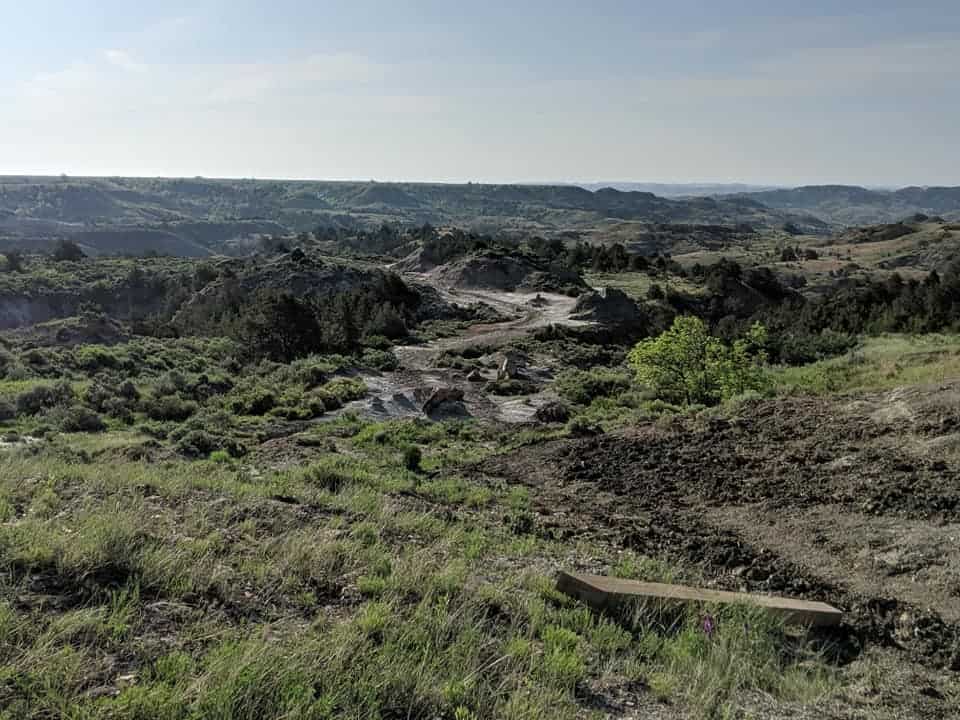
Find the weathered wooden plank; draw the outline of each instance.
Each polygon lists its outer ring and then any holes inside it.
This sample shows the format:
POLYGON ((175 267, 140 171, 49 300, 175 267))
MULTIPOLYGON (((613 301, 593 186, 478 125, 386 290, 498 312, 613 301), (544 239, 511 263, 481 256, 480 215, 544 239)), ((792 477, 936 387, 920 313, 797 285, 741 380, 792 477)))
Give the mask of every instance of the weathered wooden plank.
POLYGON ((825 627, 838 625, 842 618, 842 612, 832 606, 822 602, 695 588, 684 586, 644 582, 586 574, 561 572, 558 577, 557 587, 560 591, 585 603, 598 610, 611 609, 626 602, 648 600, 670 604, 677 603, 691 603, 750 604, 763 608, 780 617, 790 624, 825 627))

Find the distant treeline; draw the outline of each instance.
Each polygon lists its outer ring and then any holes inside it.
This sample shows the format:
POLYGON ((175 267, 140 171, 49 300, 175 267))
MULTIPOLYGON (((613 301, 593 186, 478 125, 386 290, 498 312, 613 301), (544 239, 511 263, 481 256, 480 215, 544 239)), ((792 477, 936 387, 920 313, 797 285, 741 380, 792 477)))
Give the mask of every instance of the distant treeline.
POLYGON ((943 273, 931 272, 922 280, 904 279, 896 273, 883 280, 845 280, 821 297, 805 297, 785 284, 783 280, 767 268, 742 268, 737 262, 723 260, 690 273, 703 282, 708 291, 706 297, 696 297, 675 291, 662 292, 663 301, 679 314, 694 314, 709 322, 717 333, 726 337, 737 337, 754 322, 762 322, 769 331, 772 359, 790 364, 805 363, 842 352, 854 345, 856 335, 889 332, 921 333, 960 330, 960 262, 952 263, 943 273))

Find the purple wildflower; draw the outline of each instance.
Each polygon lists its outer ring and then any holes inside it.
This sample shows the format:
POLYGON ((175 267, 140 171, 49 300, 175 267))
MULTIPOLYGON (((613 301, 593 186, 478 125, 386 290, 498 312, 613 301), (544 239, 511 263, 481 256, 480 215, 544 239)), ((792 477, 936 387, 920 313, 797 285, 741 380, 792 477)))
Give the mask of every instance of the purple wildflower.
POLYGON ((715 631, 715 622, 712 616, 708 615, 704 617, 702 627, 703 627, 703 631, 708 638, 712 638, 715 631))

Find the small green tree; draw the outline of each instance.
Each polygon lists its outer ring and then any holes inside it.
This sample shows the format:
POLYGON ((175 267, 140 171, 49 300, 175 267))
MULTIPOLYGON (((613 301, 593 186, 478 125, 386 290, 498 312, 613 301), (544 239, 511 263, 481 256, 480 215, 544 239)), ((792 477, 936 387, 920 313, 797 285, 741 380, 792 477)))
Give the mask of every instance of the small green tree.
POLYGON ((251 359, 267 358, 279 362, 286 362, 322 350, 321 332, 314 313, 309 303, 300 300, 289 293, 264 291, 259 295, 243 320, 240 330, 240 339, 246 355, 251 359))
POLYGON ((755 324, 744 338, 739 339, 729 346, 709 333, 703 321, 695 317, 676 317, 671 328, 657 337, 641 341, 631 351, 628 358, 640 382, 651 387, 662 399, 685 404, 712 404, 749 390, 763 391, 767 386, 767 378, 763 367, 767 356, 763 349, 767 333, 761 324, 755 324))
POLYGON ((717 361, 716 370, 721 398, 726 399, 750 391, 765 392, 769 387, 770 381, 764 366, 769 358, 765 348, 768 338, 766 329, 761 323, 754 323, 743 337, 734 341, 731 346, 724 346, 724 351, 717 361))

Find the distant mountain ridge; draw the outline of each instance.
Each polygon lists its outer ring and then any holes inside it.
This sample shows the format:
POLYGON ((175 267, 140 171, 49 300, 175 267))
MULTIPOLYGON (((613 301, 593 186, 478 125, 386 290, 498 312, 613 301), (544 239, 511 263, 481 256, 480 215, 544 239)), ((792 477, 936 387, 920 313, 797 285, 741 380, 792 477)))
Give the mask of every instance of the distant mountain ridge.
POLYGON ((640 232, 644 224, 716 225, 780 230, 789 224, 791 231, 822 234, 845 227, 897 221, 917 213, 940 215, 949 220, 960 218, 960 187, 911 187, 887 191, 840 184, 718 193, 709 190, 754 187, 745 185, 618 183, 622 187, 563 185, 401 183, 180 178, 88 178, 16 176, 0 178, 0 240, 4 246, 47 248, 59 237, 72 237, 91 254, 157 253, 200 256, 223 253, 244 253, 259 236, 289 234, 331 225, 377 226, 383 223, 458 226, 485 232, 522 232, 556 236, 571 232, 587 237, 605 237, 607 232, 640 232), (678 195, 668 197, 638 188, 654 188, 678 195))
POLYGON ((742 198, 754 200, 770 208, 790 212, 810 213, 831 223, 848 226, 893 222, 917 213, 932 215, 941 215, 949 219, 960 219, 960 187, 906 187, 895 190, 879 190, 847 185, 813 185, 787 189, 781 189, 721 196, 725 199, 742 198))
POLYGON ((315 229, 318 225, 341 224, 377 225, 383 223, 454 225, 490 232, 506 231, 560 233, 572 230, 591 233, 618 223, 677 223, 780 228, 789 221, 811 232, 823 232, 827 225, 814 217, 772 210, 748 197, 733 196, 727 199, 708 197, 665 198, 654 193, 603 188, 593 191, 574 185, 511 185, 305 181, 130 178, 68 178, 0 177, 0 207, 9 208, 14 214, 0 220, 0 230, 24 241, 50 240, 53 236, 80 236, 93 252, 116 253, 128 239, 133 253, 140 249, 204 255, 242 246, 258 234, 281 234, 315 229), (203 223, 207 232, 197 234, 197 223, 203 223))
POLYGON ((678 198, 700 196, 712 196, 759 192, 770 190, 781 189, 785 186, 738 183, 666 183, 623 181, 599 182, 575 183, 581 187, 594 191, 605 188, 611 188, 626 192, 631 191, 649 192, 667 198, 678 198))

